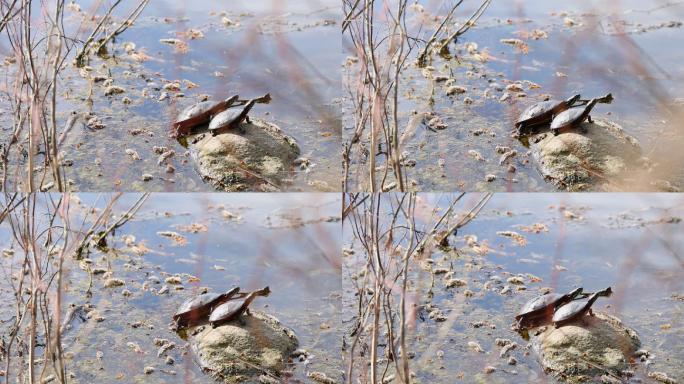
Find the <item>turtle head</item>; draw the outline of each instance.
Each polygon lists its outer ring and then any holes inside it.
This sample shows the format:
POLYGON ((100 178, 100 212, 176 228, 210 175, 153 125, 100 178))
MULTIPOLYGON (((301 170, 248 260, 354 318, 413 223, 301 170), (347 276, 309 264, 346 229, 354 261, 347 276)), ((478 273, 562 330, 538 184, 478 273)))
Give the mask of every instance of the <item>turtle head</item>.
POLYGON ((612 93, 609 93, 604 96, 597 98, 597 101, 601 103, 610 104, 611 104, 614 99, 612 93))
POLYGON ((228 106, 230 106, 236 103, 239 99, 239 95, 233 95, 225 100, 225 104, 228 106))
POLYGON ((613 292, 611 287, 609 287, 605 289, 596 293, 598 295, 607 297, 611 296, 613 292))
POLYGON ((262 296, 268 296, 271 292, 271 291, 268 285, 260 290, 256 291, 256 293, 262 296))
POLYGON ((580 99, 581 95, 580 94, 576 94, 566 100, 566 103, 569 105, 573 105, 580 99))
POLYGON ((583 289, 584 288, 580 287, 573 290, 568 293, 567 294, 568 297, 573 300, 583 293, 583 289))

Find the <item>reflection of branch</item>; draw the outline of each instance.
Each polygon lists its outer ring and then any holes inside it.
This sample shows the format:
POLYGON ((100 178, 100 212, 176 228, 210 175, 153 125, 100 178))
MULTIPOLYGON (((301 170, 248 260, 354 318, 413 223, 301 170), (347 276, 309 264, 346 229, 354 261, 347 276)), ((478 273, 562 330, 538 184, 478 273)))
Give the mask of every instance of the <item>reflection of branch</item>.
POLYGON ((442 50, 452 41, 469 30, 476 22, 482 15, 491 3, 491 0, 484 0, 480 6, 462 26, 457 30, 447 37, 440 48, 442 50))
POLYGON ((467 224, 479 214, 486 204, 492 197, 492 193, 487 193, 482 198, 476 205, 455 224, 447 229, 443 234, 439 237, 437 242, 442 246, 448 246, 448 236, 467 224))
POLYGON ((457 8, 464 0, 460 0, 451 8, 446 17, 442 21, 438 28, 434 31, 432 35, 427 41, 423 49, 418 56, 418 63, 425 63, 430 48, 432 44, 436 41, 437 37, 441 32, 446 25, 448 21, 450 21, 453 14, 457 8))
MULTIPOLYGON (((447 209, 439 217, 433 216, 433 210, 428 208, 431 219, 420 224, 426 228, 417 228, 420 216, 418 195, 414 193, 394 194, 359 194, 351 195, 345 209, 349 211, 348 225, 352 228, 354 239, 364 248, 363 265, 350 265, 360 280, 354 283, 358 298, 356 320, 351 335, 354 339, 348 355, 346 383, 360 382, 381 383, 387 378, 388 370, 393 366, 397 382, 406 383, 411 382, 409 360, 410 326, 415 320, 415 315, 411 310, 415 305, 413 297, 409 294, 412 263, 421 252, 425 252, 427 241, 433 237, 429 235, 418 241, 419 233, 431 234, 444 227, 448 218, 452 215, 456 205, 466 195, 462 193, 452 197, 447 209), (355 365, 368 366, 370 372, 362 371, 354 376, 355 365), (362 345, 367 349, 360 353, 356 351, 358 345, 362 345), (380 346, 385 346, 385 355, 381 357, 380 346)), ((463 227, 479 213, 491 196, 487 193, 459 222, 463 227)))
POLYGON ((76 258, 81 258, 84 251, 90 243, 90 240, 93 239, 95 244, 99 244, 107 235, 127 222, 138 211, 149 196, 149 192, 144 194, 115 222, 100 232, 96 233, 97 230, 102 227, 112 211, 114 205, 122 195, 119 193, 114 197, 97 218, 86 232, 75 252, 76 258))
POLYGON ((113 31, 101 41, 98 45, 99 46, 98 51, 104 46, 112 39, 125 31, 129 27, 132 25, 149 2, 149 0, 142 0, 138 5, 124 21, 120 23, 119 27, 113 31))

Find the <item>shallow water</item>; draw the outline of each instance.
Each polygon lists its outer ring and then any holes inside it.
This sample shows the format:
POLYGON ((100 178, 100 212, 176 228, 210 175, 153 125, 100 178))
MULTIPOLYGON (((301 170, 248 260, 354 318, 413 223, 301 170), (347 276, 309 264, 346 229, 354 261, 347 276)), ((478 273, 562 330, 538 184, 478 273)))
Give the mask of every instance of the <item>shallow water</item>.
MULTIPOLYGON (((152 1, 134 25, 109 48, 110 59, 105 60, 95 57, 89 63, 93 73, 113 77, 113 84, 125 88, 125 94, 104 97, 104 87, 96 83, 93 88, 93 106, 88 105, 88 84, 71 65, 62 74, 59 126, 63 126, 72 110, 82 112, 91 111, 107 125, 104 129, 93 131, 78 123, 67 139, 64 150, 67 158, 74 163, 65 169, 73 191, 212 191, 211 187, 202 181, 184 147, 167 135, 179 111, 206 95, 215 101, 239 93, 243 99, 270 93, 274 99, 267 105, 256 105, 250 116, 273 122, 298 141, 302 154, 316 164, 307 172, 296 169, 287 170, 285 190, 330 191, 337 187, 341 172, 333 154, 338 154, 341 132, 340 117, 335 98, 339 97, 340 72, 330 70, 339 66, 341 49, 338 27, 339 14, 337 4, 328 0, 284 3, 264 0, 248 2, 203 1, 193 3, 192 7, 179 7, 178 1, 152 1), (171 174, 165 172, 166 164, 157 165, 157 156, 152 150, 152 146, 165 146, 177 152, 170 162, 177 170, 171 174), (157 101, 163 92, 156 89, 170 81, 181 81, 182 98, 174 97, 174 91, 167 100, 157 101), (135 52, 147 55, 147 59, 141 62, 124 52, 124 45, 129 42, 135 43, 135 52), (166 38, 178 38, 187 43, 187 51, 159 41, 166 38), (142 159, 134 161, 126 153, 126 149, 136 150, 142 159), (201 32, 204 37, 193 39, 186 34, 190 29, 201 32), (152 182, 140 181, 143 173, 153 174, 152 182), (132 100, 129 105, 121 103, 124 96, 132 100), (224 16, 233 23, 227 26, 223 21, 224 16)), ((83 39, 93 26, 83 22, 82 13, 67 12, 65 23, 69 32, 83 39)), ((100 1, 79 1, 83 12, 101 14, 100 1)), ((5 41, 0 41, 0 54, 9 55, 11 50, 5 41)), ((9 121, 2 125, 4 133, 10 134, 9 121)), ((6 67, 7 74, 11 76, 13 68, 6 67)), ((117 10, 123 15, 129 9, 117 10)))
MULTIPOLYGON (((269 286, 272 292, 269 297, 257 299, 250 307, 277 317, 284 325, 293 329, 299 340, 299 346, 311 354, 307 362, 293 364, 293 380, 305 380, 309 371, 325 372, 329 377, 339 377, 339 348, 340 330, 334 326, 339 311, 340 271, 339 253, 341 232, 339 218, 340 196, 331 194, 284 194, 272 195, 250 194, 153 194, 135 219, 116 232, 116 237, 108 240, 109 252, 94 252, 88 256, 93 261, 92 268, 111 268, 114 277, 125 280, 125 287, 104 288, 102 275, 94 275, 92 300, 85 297, 88 278, 75 261, 68 261, 67 303, 93 303, 98 314, 105 317, 104 321, 73 322, 74 326, 64 337, 65 351, 69 356, 67 370, 75 374, 75 382, 215 382, 199 370, 186 343, 168 327, 175 309, 202 286, 213 292, 224 291, 238 284, 245 291, 269 286), (166 365, 163 357, 157 358, 153 338, 167 338, 178 345, 168 354, 176 360, 175 365, 166 365), (184 289, 179 291, 171 283, 169 294, 157 294, 166 276, 180 274, 184 289), (148 252, 141 256, 122 242, 129 235, 135 236, 135 246, 147 246, 148 252), (188 241, 180 246, 169 238, 158 235, 158 231, 176 231, 188 241), (192 234, 182 227, 195 223, 206 225, 207 230, 192 234), (150 365, 158 369, 151 375, 145 375, 142 369, 150 365), (148 278, 153 275, 162 279, 161 284, 154 284, 148 278), (143 352, 136 353, 128 343, 136 343, 143 352), (132 292, 130 297, 121 296, 124 288, 132 292), (236 218, 227 219, 224 210, 234 214, 236 218), (102 359, 95 358, 97 350, 105 353, 102 359), (146 282, 151 286, 147 290, 142 287, 146 282), (198 279, 192 283, 191 275, 198 279)), ((87 206, 102 206, 104 197, 92 194, 82 194, 77 197, 87 206)), ((11 240, 4 224, 0 242, 3 249, 10 247, 11 240)), ((117 207, 126 208, 137 198, 127 194, 118 203, 117 207)), ((7 300, 9 293, 3 284, 0 291, 7 300)), ((5 269, 10 260, 3 258, 5 269)))
MULTIPOLYGON (((423 258, 413 261, 410 274, 410 292, 418 305, 430 303, 440 309, 448 319, 444 322, 436 322, 423 313, 416 318, 409 345, 415 356, 410 362, 411 370, 417 373, 417 382, 453 382, 454 376, 465 382, 556 382, 541 370, 534 353, 520 336, 509 328, 519 308, 546 286, 564 292, 578 286, 593 291, 612 286, 614 293, 612 297, 600 300, 594 308, 614 315, 638 332, 643 347, 655 355, 649 365, 640 362, 635 365, 636 377, 652 383, 645 375, 651 371, 663 371, 678 382, 684 379, 680 368, 684 358, 682 302, 673 297, 684 292, 684 265, 680 258, 684 245, 681 220, 684 216, 684 201, 681 196, 661 194, 627 195, 603 194, 496 194, 479 216, 450 239, 456 250, 448 253, 438 251, 426 256, 436 261, 432 268, 443 267, 453 271, 453 278, 464 279, 468 286, 448 289, 441 275, 435 275, 432 300, 428 296, 433 274, 423 267, 423 258), (495 338, 509 338, 519 345, 511 354, 519 361, 515 366, 507 365, 506 358, 500 358, 495 338), (478 244, 490 249, 485 255, 478 254, 465 243, 466 236, 476 236, 478 244), (497 235, 498 231, 514 231, 524 236, 527 245, 521 246, 508 237, 497 235), (537 223, 545 224, 549 232, 531 233, 521 228, 537 223), (525 291, 505 281, 511 276, 523 276, 525 291), (478 342, 486 352, 480 354, 467 346, 470 341, 478 342), (497 368, 494 373, 484 374, 485 365, 497 368), (506 284, 513 290, 506 294, 499 293, 506 284), (569 220, 564 211, 572 212, 577 218, 569 220), (465 289, 472 291, 473 297, 464 296, 465 289)), ((345 258, 344 277, 344 320, 353 319, 356 301, 349 277, 357 272, 364 254, 353 240, 349 226, 345 225, 344 244, 355 248, 357 255, 345 258)), ((452 194, 419 194, 418 229, 433 215, 433 206, 445 209, 452 194)), ((459 206, 464 209, 479 200, 480 196, 468 195, 459 206)))
MULTIPOLYGON (((421 68, 410 66, 403 74, 400 90, 400 128, 404 130, 415 112, 435 112, 448 127, 437 132, 428 131, 422 123, 403 149, 417 166, 404 167, 412 189, 423 191, 553 191, 557 188, 543 180, 525 146, 510 136, 518 115, 529 105, 548 95, 555 99, 564 99, 577 92, 588 98, 601 96, 611 92, 616 99, 611 105, 597 105, 592 116, 617 123, 642 143, 643 155, 662 165, 647 176, 636 176, 614 188, 620 191, 647 191, 658 190, 650 183, 655 180, 665 180, 680 188, 684 182, 684 176, 670 155, 679 147, 682 139, 677 109, 672 107, 674 100, 683 97, 684 70, 681 51, 672 49, 682 44, 681 27, 664 27, 641 32, 641 29, 672 21, 681 21, 684 14, 684 3, 674 2, 659 8, 665 3, 658 1, 617 3, 612 1, 570 2, 525 1, 509 2, 494 1, 474 28, 470 29, 451 49, 455 59, 435 58, 428 64, 434 68, 433 75, 444 75, 455 78, 455 85, 464 86, 469 90, 463 95, 447 96, 443 85, 423 76, 421 68), (525 80, 540 85, 537 89, 524 88, 527 97, 512 97, 503 103, 498 100, 504 93, 490 89, 488 98, 482 96, 492 82, 505 86, 510 82, 525 80), (499 155, 495 151, 496 145, 512 147, 518 154, 511 163, 518 169, 515 173, 507 173, 507 164, 499 165, 499 155), (506 38, 521 38, 529 45, 527 54, 499 41, 506 38), (487 54, 490 58, 484 63, 478 61, 465 51, 465 43, 477 43, 477 52, 487 54), (535 30, 544 30, 549 37, 535 40, 524 35, 535 30), (477 161, 467 154, 471 149, 480 152, 486 161, 477 161), (566 16, 581 24, 570 27, 563 23, 566 16), (497 181, 485 182, 486 174, 497 175, 497 181), (616 34, 616 25, 624 29, 625 35, 616 34), (463 103, 465 96, 473 99, 473 104, 463 103)), ((354 162, 349 190, 367 190, 366 174, 359 158, 353 158, 354 162)), ((434 27, 422 22, 421 13, 409 11, 409 28, 423 38, 429 38, 434 27)), ((446 12, 441 2, 428 2, 424 13, 442 15, 446 12)), ((472 13, 477 2, 465 2, 458 12, 461 22, 472 13)), ((345 122, 345 138, 353 134, 353 121, 345 122)), ((352 56, 351 43, 347 41, 345 47, 352 56)), ((346 68, 346 73, 353 73, 358 67, 346 68)))

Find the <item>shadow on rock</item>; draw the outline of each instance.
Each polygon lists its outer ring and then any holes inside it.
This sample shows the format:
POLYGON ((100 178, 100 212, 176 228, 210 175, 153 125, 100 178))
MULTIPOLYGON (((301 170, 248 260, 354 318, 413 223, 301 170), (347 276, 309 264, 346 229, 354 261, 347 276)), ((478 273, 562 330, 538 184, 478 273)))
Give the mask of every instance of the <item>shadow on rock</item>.
POLYGON ((547 180, 552 182, 560 188, 571 191, 592 190, 619 190, 628 183, 635 172, 648 167, 648 160, 642 157, 640 145, 635 138, 626 134, 620 126, 614 123, 595 119, 592 123, 584 122, 581 127, 572 131, 555 136, 549 132, 545 132, 533 135, 529 138, 530 148, 542 174, 547 180), (586 133, 581 132, 586 128, 586 133))
POLYGON ((624 371, 628 369, 630 360, 640 346, 640 342, 636 331, 623 325, 621 321, 615 317, 602 313, 594 312, 594 316, 584 316, 581 321, 557 328, 549 326, 540 329, 538 333, 532 337, 532 344, 545 371, 553 374, 560 378, 572 383, 591 381, 595 378, 605 376, 617 380, 624 375, 624 371))
POLYGON ((293 331, 283 325, 276 318, 261 312, 251 311, 251 315, 245 315, 241 317, 241 321, 236 321, 214 328, 206 324, 189 330, 191 346, 202 369, 218 380, 228 384, 243 383, 279 383, 282 372, 290 355, 294 352, 298 345, 298 341, 293 331))
POLYGON ((205 133, 189 136, 187 140, 193 157, 204 180, 219 190, 230 192, 249 190, 264 191, 278 191, 283 183, 291 178, 293 170, 293 162, 298 156, 301 151, 293 138, 284 134, 276 125, 260 120, 252 119, 251 123, 241 123, 245 133, 237 131, 213 136, 209 133, 205 133))

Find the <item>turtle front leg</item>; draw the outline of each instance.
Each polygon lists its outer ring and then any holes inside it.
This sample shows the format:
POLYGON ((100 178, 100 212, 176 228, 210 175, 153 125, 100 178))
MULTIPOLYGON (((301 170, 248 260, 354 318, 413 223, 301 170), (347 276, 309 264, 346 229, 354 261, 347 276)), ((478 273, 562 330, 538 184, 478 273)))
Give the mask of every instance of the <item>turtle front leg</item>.
POLYGON ((587 119, 589 123, 593 123, 593 121, 590 115, 589 116, 588 114, 587 119))

